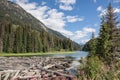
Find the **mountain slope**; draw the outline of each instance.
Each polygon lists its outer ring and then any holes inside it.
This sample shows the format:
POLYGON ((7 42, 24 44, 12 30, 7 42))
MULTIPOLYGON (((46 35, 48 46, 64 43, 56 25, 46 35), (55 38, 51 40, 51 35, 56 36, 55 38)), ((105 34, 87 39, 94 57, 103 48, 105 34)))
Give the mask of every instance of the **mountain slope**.
POLYGON ((3 46, 0 45, 1 49, 0 49, 1 51, 3 47, 3 52, 17 52, 15 53, 22 52, 41 52, 52 51, 59 50, 57 51, 64 50, 66 51, 71 50, 76 50, 80 49, 80 45, 79 45, 71 40, 67 38, 58 32, 50 29, 45 26, 45 25, 30 14, 28 13, 22 8, 18 5, 12 2, 5 0, 0 0, 0 22, 1 30, 4 26, 4 30, 1 32, 4 34, 3 37, 0 37, 0 40, 4 40, 2 41, 0 41, 3 46))
POLYGON ((37 30, 40 31, 44 30, 48 32, 49 34, 49 32, 54 35, 58 36, 62 38, 66 38, 58 32, 50 29, 46 27, 43 23, 38 20, 30 14, 28 13, 22 8, 18 5, 12 2, 5 0, 0 0, 0 21, 4 19, 4 18, 8 20, 9 22, 19 25, 24 25, 24 23, 30 25, 32 28, 37 30))

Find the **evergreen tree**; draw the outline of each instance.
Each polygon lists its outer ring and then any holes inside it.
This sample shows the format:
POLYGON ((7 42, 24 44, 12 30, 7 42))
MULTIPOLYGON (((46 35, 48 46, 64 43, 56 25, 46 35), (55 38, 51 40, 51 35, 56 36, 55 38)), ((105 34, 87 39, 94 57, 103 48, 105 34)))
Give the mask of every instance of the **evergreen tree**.
POLYGON ((1 23, 0 28, 0 53, 4 52, 3 51, 3 35, 4 27, 1 23))
POLYGON ((113 35, 114 33, 117 28, 118 21, 117 20, 117 14, 116 14, 114 9, 113 8, 111 4, 110 3, 107 9, 107 12, 105 16, 106 19, 105 20, 107 25, 110 30, 109 34, 110 36, 109 40, 111 41, 111 45, 109 46, 111 46, 110 53, 114 53, 115 51, 115 43, 113 42, 114 36, 113 35))
POLYGON ((4 22, 0 24, 0 52, 5 52, 9 53, 12 52, 16 53, 33 52, 42 52, 55 51, 59 51, 64 49, 65 51, 70 50, 72 50, 76 48, 76 46, 74 46, 72 41, 69 39, 64 38, 60 38, 54 35, 50 34, 49 34, 45 31, 44 30, 40 32, 36 30, 32 29, 31 28, 31 27, 26 25, 24 26, 17 25, 6 22, 4 22))
POLYGON ((95 37, 95 35, 93 31, 92 33, 92 39, 96 38, 95 37))
POLYGON ((110 53, 110 42, 109 37, 110 39, 110 33, 109 35, 110 31, 109 27, 103 20, 102 23, 100 31, 100 35, 98 39, 98 47, 97 45, 98 48, 97 53, 100 57, 107 58, 110 53))
POLYGON ((42 52, 43 47, 42 40, 40 36, 40 35, 39 33, 38 40, 38 52, 42 52))
POLYGON ((23 52, 23 45, 22 41, 23 29, 22 27, 18 27, 16 30, 15 34, 14 47, 14 51, 12 51, 16 53, 23 52))
POLYGON ((95 55, 96 51, 96 40, 94 34, 94 32, 92 32, 92 38, 89 44, 90 46, 90 56, 95 55))
POLYGON ((97 53, 99 56, 104 58, 105 59, 110 59, 112 55, 112 52, 113 54, 115 50, 115 46, 113 40, 114 39, 113 36, 114 38, 113 34, 116 29, 117 29, 117 25, 118 21, 117 23, 117 18, 113 8, 112 7, 110 3, 107 9, 107 11, 105 17, 103 16, 101 25, 100 32, 97 45, 98 45, 97 48, 98 46, 97 53))

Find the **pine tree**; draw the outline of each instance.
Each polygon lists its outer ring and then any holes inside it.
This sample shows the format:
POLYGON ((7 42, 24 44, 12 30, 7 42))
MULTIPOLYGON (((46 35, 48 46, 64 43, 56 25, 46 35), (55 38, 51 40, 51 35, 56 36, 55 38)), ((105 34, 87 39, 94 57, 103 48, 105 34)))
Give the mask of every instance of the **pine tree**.
POLYGON ((98 39, 98 47, 97 45, 98 49, 97 52, 99 56, 103 58, 107 58, 110 53, 110 42, 109 37, 110 39, 110 33, 109 35, 110 31, 109 27, 103 20, 102 23, 100 31, 100 35, 98 39))
POLYGON ((106 16, 105 14, 106 22, 107 26, 110 26, 108 27, 110 30, 109 34, 110 36, 109 40, 111 41, 111 45, 109 46, 111 46, 110 53, 114 53, 115 51, 115 43, 113 41, 114 37, 113 34, 117 28, 117 24, 118 24, 117 18, 118 18, 116 13, 115 12, 115 11, 112 6, 110 3, 109 6, 108 5, 106 16))
POLYGON ((96 40, 94 34, 94 32, 92 32, 92 38, 90 42, 90 56, 95 55, 96 51, 96 40))
POLYGON ((106 14, 107 15, 103 16, 100 30, 98 41, 97 45, 98 49, 97 50, 97 54, 101 57, 105 59, 110 59, 112 55, 112 52, 113 54, 115 50, 115 46, 113 41, 114 37, 113 34, 116 29, 117 29, 117 25, 118 21, 117 23, 117 17, 115 13, 113 8, 112 7, 110 3, 107 9, 106 14))
POLYGON ((3 40, 4 44, 5 50, 4 48, 5 52, 13 52, 14 39, 16 38, 14 38, 15 32, 14 34, 15 30, 12 24, 10 22, 6 27, 5 25, 4 38, 4 42, 3 40))
POLYGON ((16 53, 23 52, 23 46, 22 48, 23 44, 22 41, 23 29, 22 27, 18 27, 16 30, 15 34, 14 47, 14 51, 12 51, 16 53))
POLYGON ((54 51, 58 51, 63 50, 63 49, 67 51, 67 50, 71 50, 75 49, 75 47, 73 43, 70 39, 63 38, 63 39, 51 34, 49 34, 45 31, 44 30, 40 32, 36 30, 31 28, 30 26, 24 25, 23 26, 19 25, 12 24, 6 21, 3 21, 0 25, 0 52, 4 52, 8 53, 12 52, 16 53, 31 52, 43 52, 54 51), (69 45, 66 45, 67 44, 69 45))
POLYGON ((95 37, 95 35, 93 31, 92 33, 92 39, 96 38, 95 37))

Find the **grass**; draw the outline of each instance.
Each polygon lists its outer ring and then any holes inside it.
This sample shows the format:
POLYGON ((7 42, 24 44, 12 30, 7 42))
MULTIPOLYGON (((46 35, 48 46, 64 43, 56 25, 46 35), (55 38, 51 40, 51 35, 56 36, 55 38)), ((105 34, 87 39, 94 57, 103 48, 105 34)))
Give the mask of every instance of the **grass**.
POLYGON ((44 56, 52 54, 71 54, 76 52, 72 51, 64 52, 58 51, 53 51, 55 52, 50 52, 42 53, 44 52, 38 53, 0 53, 0 57, 13 57, 26 56, 44 56))
POLYGON ((120 60, 116 60, 115 62, 113 61, 111 61, 111 64, 106 64, 106 61, 104 61, 100 59, 98 58, 100 57, 95 56, 91 56, 91 57, 81 60, 81 64, 79 69, 78 80, 120 80, 120 60))

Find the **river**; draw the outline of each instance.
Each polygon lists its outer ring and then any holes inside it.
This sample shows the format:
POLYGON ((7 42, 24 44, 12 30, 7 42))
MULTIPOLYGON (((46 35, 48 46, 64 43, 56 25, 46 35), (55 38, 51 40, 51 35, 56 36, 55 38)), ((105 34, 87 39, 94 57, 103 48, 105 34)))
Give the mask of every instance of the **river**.
POLYGON ((87 57, 88 53, 89 52, 80 51, 76 51, 73 53, 68 54, 70 53, 66 54, 62 53, 64 54, 59 53, 47 55, 47 56, 51 57, 49 56, 54 57, 70 57, 74 58, 71 64, 71 67, 67 68, 66 70, 70 72, 74 75, 75 75, 79 74, 77 72, 78 67, 79 69, 80 64, 79 60, 82 58, 83 58, 87 57))
POLYGON ((76 60, 80 60, 82 56, 83 57, 86 57, 88 54, 88 52, 80 51, 76 51, 73 53, 68 54, 70 53, 67 54, 65 53, 66 54, 62 53, 64 54, 59 53, 53 54, 48 55, 48 56, 61 57, 61 56, 64 57, 72 57, 76 60))
POLYGON ((58 53, 46 55, 49 57, 72 57, 73 59, 72 63, 70 65, 72 66, 68 68, 66 68, 66 70, 74 75, 77 75, 78 73, 77 69, 79 68, 80 64, 79 60, 82 58, 83 58, 87 57, 88 53, 89 52, 80 51, 76 51, 73 53, 66 53, 68 54, 64 53, 58 53))

